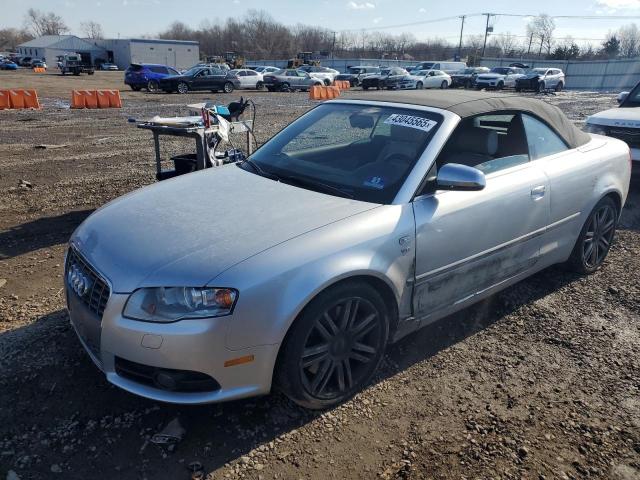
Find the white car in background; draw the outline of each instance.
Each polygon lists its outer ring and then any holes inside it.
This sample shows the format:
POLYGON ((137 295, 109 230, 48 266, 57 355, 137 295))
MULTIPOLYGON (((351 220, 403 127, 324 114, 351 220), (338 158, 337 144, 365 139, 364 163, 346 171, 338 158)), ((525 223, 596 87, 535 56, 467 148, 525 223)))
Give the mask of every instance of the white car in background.
POLYGON ((585 130, 590 133, 600 134, 619 139, 627 143, 630 149, 631 158, 636 168, 640 168, 640 107, 640 83, 635 86, 631 92, 621 92, 617 99, 619 107, 606 110, 590 116, 586 119, 585 130))
POLYGON ((516 84, 516 80, 525 76, 525 73, 523 69, 518 67, 495 67, 490 70, 490 73, 480 74, 476 77, 475 89, 480 89, 484 88, 501 90, 505 88, 515 88, 516 84))
POLYGON ((234 69, 229 72, 230 74, 235 75, 238 79, 240 84, 240 88, 245 89, 260 89, 264 88, 263 74, 250 69, 234 69))
POLYGON ((273 66, 257 66, 250 69, 252 70, 259 73, 263 74, 272 73, 281 70, 281 68, 273 66))
POLYGON ((322 80, 325 85, 331 85, 340 72, 334 69, 326 67, 319 66, 303 65, 297 69, 307 73, 313 78, 317 79, 322 80))
POLYGON ((446 89, 450 87, 452 80, 448 74, 440 70, 422 70, 418 71, 415 71, 401 79, 398 85, 398 89, 412 89, 435 88, 446 89))

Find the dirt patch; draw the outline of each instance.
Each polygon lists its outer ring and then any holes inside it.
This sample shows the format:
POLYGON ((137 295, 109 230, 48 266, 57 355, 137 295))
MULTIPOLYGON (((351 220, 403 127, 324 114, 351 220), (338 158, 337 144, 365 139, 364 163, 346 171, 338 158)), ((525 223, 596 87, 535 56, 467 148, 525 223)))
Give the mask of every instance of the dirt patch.
MULTIPOLYGON (((12 470, 22 479, 61 478, 188 479, 190 462, 199 461, 212 478, 417 478, 594 478, 627 480, 640 478, 640 264, 640 184, 635 179, 613 250, 604 268, 589 277, 577 277, 555 266, 472 308, 437 323, 390 348, 381 372, 371 386, 345 405, 322 414, 303 411, 278 394, 245 401, 197 407, 178 407, 141 399, 111 386, 90 362, 69 326, 61 290, 64 246, 72 231, 93 209, 122 194, 155 181, 151 136, 128 123, 126 119, 185 113, 184 104, 212 98, 225 103, 240 96, 216 94, 165 95, 123 90, 122 72, 96 72, 96 76, 66 77, 19 72, 0 72, 2 86, 37 88, 45 109, 38 111, 2 111, 0 120, 0 278, 8 281, 0 287, 0 479, 12 470), (75 88, 122 88, 123 109, 69 111, 70 91, 75 88), (184 439, 173 449, 157 447, 149 439, 175 417, 187 429, 184 439), (37 149, 40 144, 65 147, 37 149)), ((264 141, 313 105, 304 94, 242 92, 259 104, 257 138, 264 141)), ((542 98, 559 106, 578 124, 590 113, 615 105, 614 95, 564 92, 542 98)), ((166 153, 181 153, 187 145, 172 141, 166 153)))

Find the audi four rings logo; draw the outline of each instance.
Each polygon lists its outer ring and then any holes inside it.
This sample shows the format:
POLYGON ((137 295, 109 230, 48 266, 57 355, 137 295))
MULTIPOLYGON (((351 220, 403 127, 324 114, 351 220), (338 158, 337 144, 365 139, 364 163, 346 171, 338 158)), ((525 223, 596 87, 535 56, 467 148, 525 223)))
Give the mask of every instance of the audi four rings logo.
POLYGON ((81 270, 77 265, 74 264, 70 266, 67 275, 67 281, 69 285, 75 292, 75 293, 81 297, 87 294, 92 286, 91 281, 81 270))

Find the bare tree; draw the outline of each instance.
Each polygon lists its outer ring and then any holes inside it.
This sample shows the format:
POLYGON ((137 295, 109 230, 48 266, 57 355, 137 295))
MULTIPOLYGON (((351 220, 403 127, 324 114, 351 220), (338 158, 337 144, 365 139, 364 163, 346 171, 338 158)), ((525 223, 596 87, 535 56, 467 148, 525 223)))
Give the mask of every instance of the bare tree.
POLYGON ((102 27, 98 22, 92 21, 81 22, 80 27, 86 38, 93 39, 100 39, 104 38, 104 35, 102 27))
POLYGON ((13 28, 7 28, 5 29, 0 29, 0 51, 12 51, 16 49, 17 45, 33 39, 33 35, 31 35, 28 31, 24 29, 20 30, 13 28))
POLYGON ((553 46, 554 40, 555 22, 548 14, 540 14, 532 19, 527 26, 527 36, 533 39, 533 45, 538 45, 540 49, 545 51, 549 54, 553 46))
POLYGON ((69 31, 69 29, 62 18, 53 12, 44 13, 36 9, 30 8, 27 12, 25 19, 25 23, 35 36, 52 35, 60 35, 69 31))
POLYGON ((631 24, 621 27, 618 31, 617 37, 620 41, 620 56, 630 58, 637 57, 640 53, 640 32, 636 24, 631 24))
POLYGON ((518 41, 515 35, 508 32, 497 36, 497 45, 501 52, 502 56, 507 57, 514 56, 518 41))

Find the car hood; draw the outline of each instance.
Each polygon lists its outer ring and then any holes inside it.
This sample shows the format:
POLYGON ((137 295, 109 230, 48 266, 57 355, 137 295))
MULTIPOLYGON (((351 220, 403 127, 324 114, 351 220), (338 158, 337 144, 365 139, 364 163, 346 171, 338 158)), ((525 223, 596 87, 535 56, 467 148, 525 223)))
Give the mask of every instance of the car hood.
POLYGON ((532 79, 540 77, 544 75, 540 73, 529 73, 524 75, 520 78, 528 79, 532 79))
POLYGON ((640 108, 614 108, 594 114, 588 117, 586 122, 590 124, 595 124, 609 126, 613 126, 631 128, 640 128, 640 108))
POLYGON ((110 281, 114 292, 128 293, 140 287, 159 286, 204 286, 225 270, 248 258, 295 237, 353 215, 378 207, 378 205, 324 194, 295 187, 258 176, 231 164, 167 180, 138 190, 117 199, 93 213, 73 234, 71 241, 88 262, 110 281))

